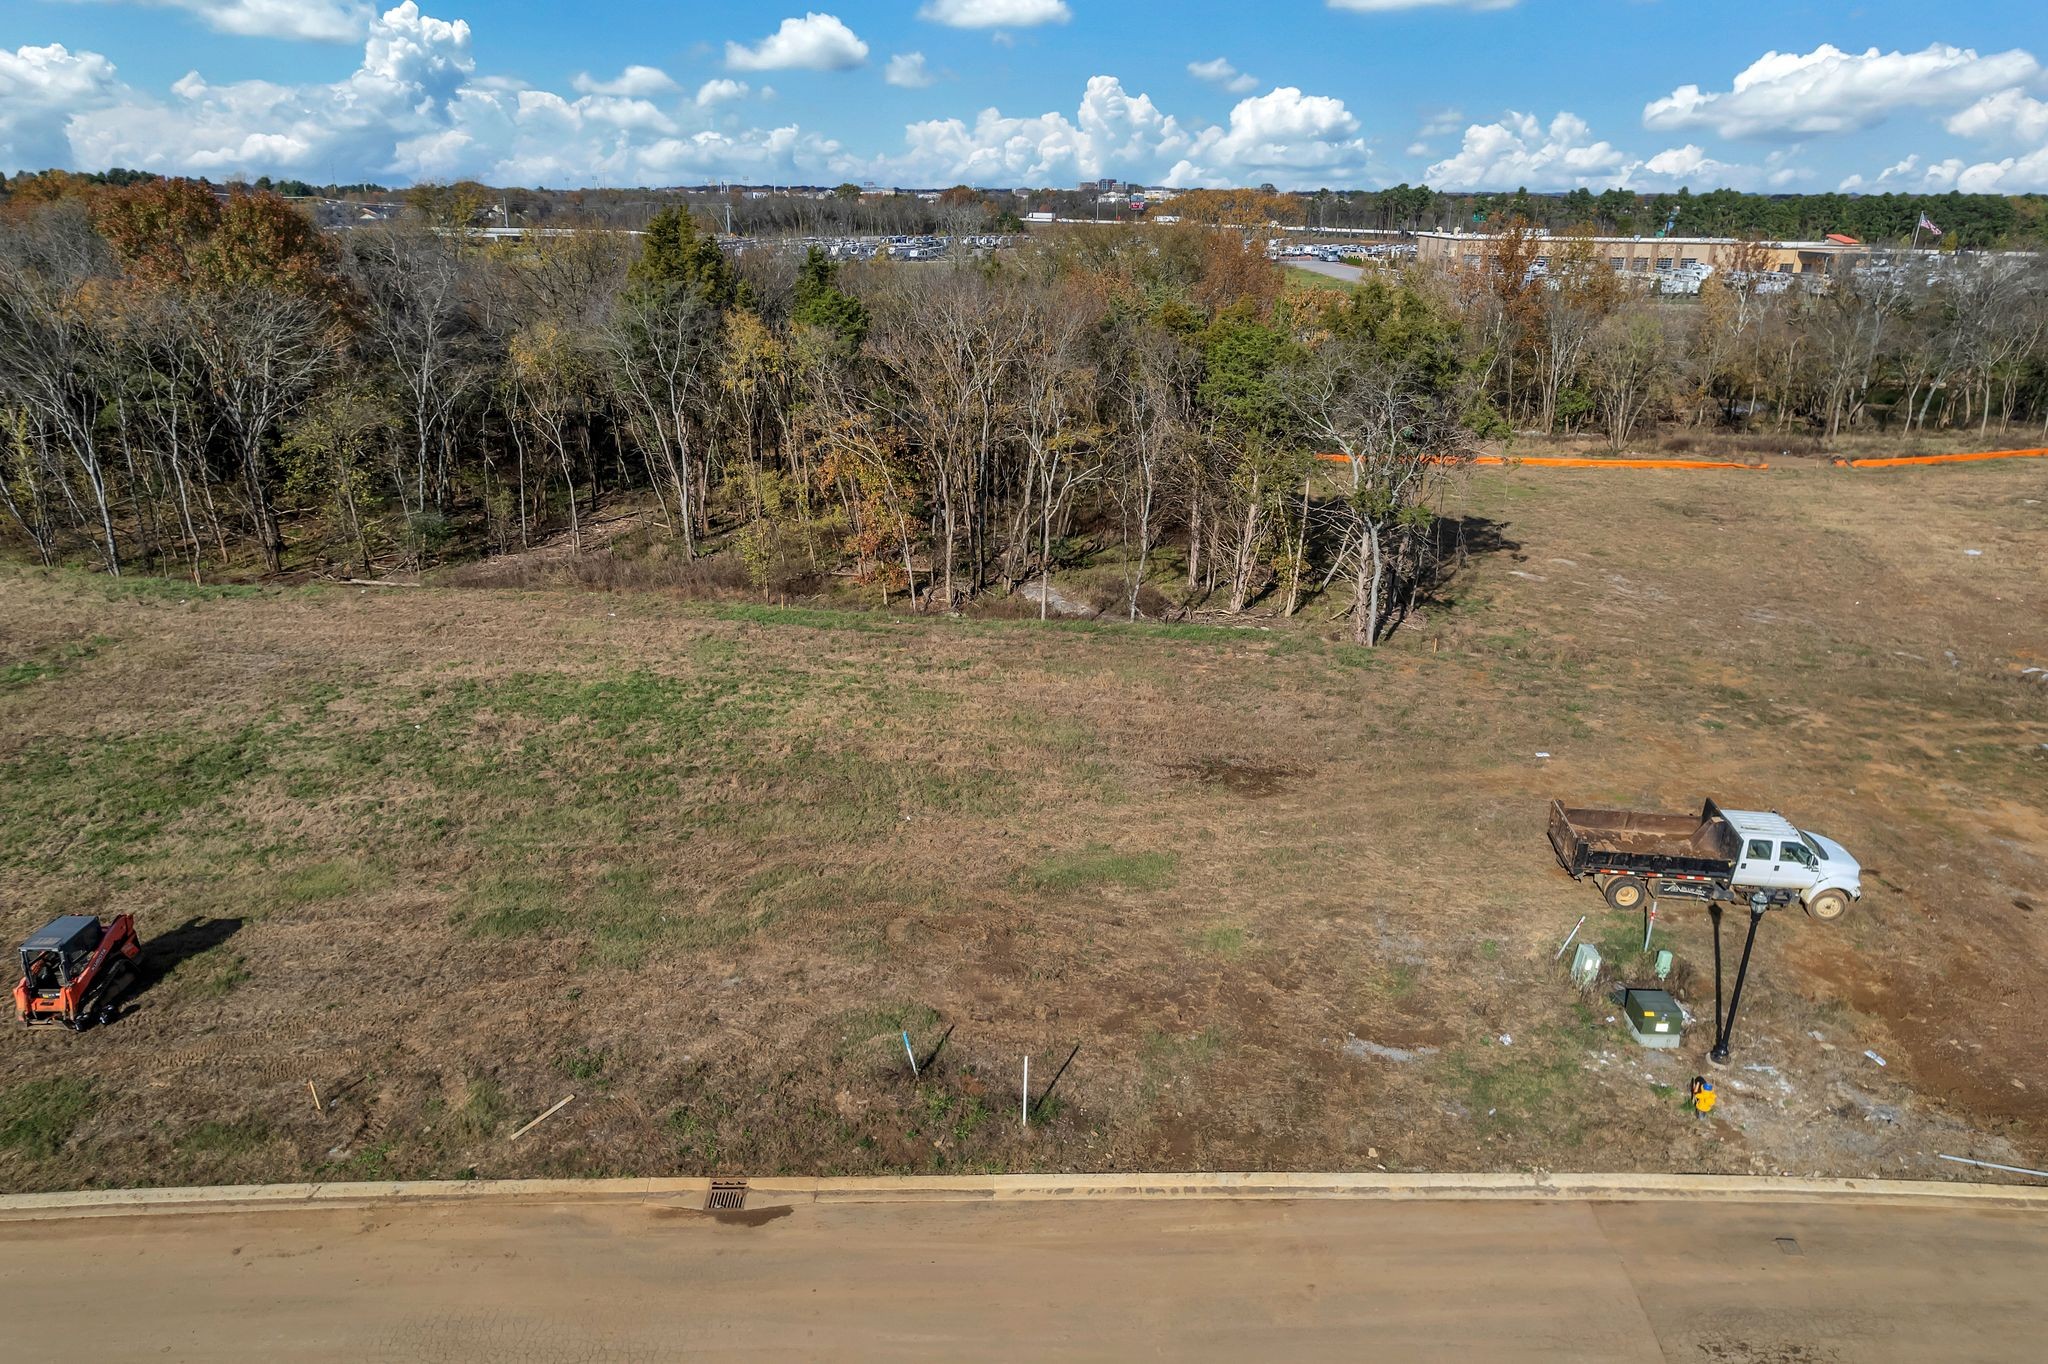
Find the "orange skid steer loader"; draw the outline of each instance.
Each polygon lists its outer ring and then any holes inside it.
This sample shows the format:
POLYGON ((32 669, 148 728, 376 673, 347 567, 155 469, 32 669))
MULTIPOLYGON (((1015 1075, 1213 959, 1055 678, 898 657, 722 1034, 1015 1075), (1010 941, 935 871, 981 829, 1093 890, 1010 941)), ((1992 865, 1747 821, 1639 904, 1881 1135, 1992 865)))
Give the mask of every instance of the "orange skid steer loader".
POLYGON ((132 915, 121 914, 105 925, 96 916, 74 915, 56 918, 32 935, 21 945, 22 978, 13 991, 20 1021, 30 1026, 62 1025, 76 1031, 113 1019, 119 998, 136 983, 141 950, 132 915))

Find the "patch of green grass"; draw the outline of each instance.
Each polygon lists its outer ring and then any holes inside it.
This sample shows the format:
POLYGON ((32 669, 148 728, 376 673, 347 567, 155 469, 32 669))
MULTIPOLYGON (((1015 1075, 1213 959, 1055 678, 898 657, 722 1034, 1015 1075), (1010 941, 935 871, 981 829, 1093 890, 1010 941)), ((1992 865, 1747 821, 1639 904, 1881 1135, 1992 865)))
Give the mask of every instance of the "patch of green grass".
POLYGON ((673 1109, 663 1121, 678 1162, 687 1167, 707 1172, 717 1166, 721 1152, 717 1114, 702 1112, 686 1104, 673 1109))
POLYGON ((13 1150, 41 1160, 55 1155, 68 1141, 93 1108, 95 1099, 89 1082, 81 1078, 61 1077, 27 1081, 0 1092, 0 1149, 13 1150))
POLYGON ((107 641, 104 637, 96 637, 89 641, 69 643, 48 651, 42 655, 0 669, 0 693, 56 677, 68 671, 78 662, 92 658, 107 641))
POLYGON ((487 875, 471 888, 453 917, 473 936, 506 938, 539 937, 559 929, 565 921, 563 906, 568 892, 564 884, 552 878, 528 873, 500 872, 487 875))
POLYGON ((1203 951, 1226 957, 1233 957, 1240 954, 1246 946, 1247 938, 1245 931, 1240 927, 1232 925, 1217 925, 1204 930, 1197 939, 1203 951))
POLYGON ((106 599, 177 603, 252 598, 276 594, 277 590, 258 585, 240 584, 196 584, 185 580, 129 575, 115 578, 102 574, 91 574, 87 579, 106 599))
POLYGON ((785 754, 739 761, 744 779, 740 792, 705 813, 706 821, 723 824, 752 839, 794 835, 809 841, 856 843, 900 829, 905 818, 932 813, 994 819, 1012 809, 1015 781, 1007 773, 963 763, 884 762, 860 753, 824 747, 806 738, 797 740, 785 754))
POLYGON ((393 1177, 394 1171, 392 1157, 395 1143, 387 1140, 364 1148, 352 1154, 336 1165, 323 1166, 321 1172, 337 1174, 359 1181, 382 1181, 393 1177))
POLYGON ((1474 1123, 1486 1133, 1514 1131, 1568 1146, 1578 1145, 1587 1131, 1588 1115, 1582 1099, 1585 1083, 1584 1056, 1598 1042, 1598 1033, 1585 1006, 1576 1004, 1577 1026, 1545 1028, 1534 1035, 1518 1036, 1512 1045, 1487 1044, 1476 1049, 1459 1047, 1445 1058, 1444 1074, 1460 1091, 1474 1123))
POLYGON ((147 859, 153 840, 181 815, 210 806, 262 771, 263 737, 252 727, 222 734, 178 730, 33 741, 15 758, 0 765, 0 867, 29 864, 80 867, 106 873, 147 859))
POLYGON ((177 1139, 176 1148, 180 1153, 225 1157, 246 1155, 269 1143, 273 1135, 270 1125, 260 1116, 251 1115, 231 1121, 210 1120, 191 1128, 177 1139))
POLYGON ((873 633, 888 628, 887 619, 872 612, 749 604, 722 604, 711 609, 710 614, 717 619, 758 624, 873 633))
POLYGON ((1641 953, 1643 948, 1644 914, 1642 910, 1624 911, 1605 907, 1595 928, 1587 935, 1599 950, 1602 960, 1618 970, 1641 953))
POLYGON ((1286 287, 1290 290, 1312 293, 1329 292, 1349 295, 1359 288, 1358 282, 1326 275, 1291 265, 1283 266, 1286 287))
POLYGON ((166 978, 166 987, 175 998, 202 1002, 220 1000, 232 993, 251 977, 246 958, 222 944, 180 960, 166 978))
POLYGON ((650 871, 643 868, 616 868, 606 873, 585 898, 575 921, 591 935, 593 955, 598 963, 609 968, 633 968, 641 965, 655 948, 668 943, 701 947, 736 938, 735 921, 719 916, 697 916, 685 913, 682 906, 660 892, 650 871))
POLYGON ((842 1061, 864 1050, 877 1048, 880 1055, 902 1057, 902 1033, 909 1031, 914 1046, 923 1046, 931 1040, 928 1036, 940 1021, 940 1015, 929 1006, 910 1002, 896 1002, 866 1009, 848 1011, 823 1021, 822 1031, 833 1039, 832 1056, 835 1061, 842 1061))
POLYGON ((1415 990, 1418 979, 1418 971, 1414 964, 1406 962, 1394 962, 1386 971, 1386 988, 1390 998, 1401 999, 1410 996, 1415 990))
POLYGON ((1190 1076, 1220 1055, 1228 1036, 1220 1029, 1211 1025, 1187 1036, 1151 1031, 1144 1036, 1138 1049, 1141 1100, 1149 1105, 1167 1085, 1190 1076))
POLYGON ((314 864, 282 873, 269 883, 268 897, 276 907, 291 908, 341 899, 363 891, 379 889, 390 883, 390 874, 380 866, 351 858, 343 858, 314 864))
POLYGON ((922 1112, 919 1124, 911 1129, 910 1135, 916 1137, 928 1132, 937 1132, 949 1136, 957 1143, 965 1143, 991 1115, 979 1098, 956 1094, 937 1084, 926 1084, 919 1092, 919 1102, 922 1112))
POLYGON ((1077 717, 1050 714, 1040 711, 1018 710, 1011 718, 1010 727, 1017 737, 1038 747, 1067 755, 1078 755, 1093 752, 1099 747, 1099 740, 1092 726, 1077 717))
POLYGON ((602 1049, 580 1047, 557 1063, 565 1078, 585 1084, 597 1084, 603 1088, 602 1079, 609 1061, 609 1054, 602 1049))
POLYGON ((1022 879, 1029 889, 1065 894, 1109 885, 1138 890, 1161 889, 1173 880, 1178 861, 1177 855, 1165 851, 1119 852, 1098 845, 1079 852, 1057 854, 1040 860, 1027 870, 1022 879))
POLYGON ((478 1077, 468 1081, 463 1104, 450 1115, 450 1125, 454 1136, 473 1141, 494 1137, 509 1114, 509 1106, 500 1086, 494 1080, 478 1077))
POLYGON ((1139 1061, 1146 1067, 1163 1066, 1182 1069, 1205 1064, 1219 1053, 1225 1041, 1224 1033, 1212 1026, 1187 1035, 1178 1035, 1152 1031, 1145 1036, 1139 1050, 1139 1061))

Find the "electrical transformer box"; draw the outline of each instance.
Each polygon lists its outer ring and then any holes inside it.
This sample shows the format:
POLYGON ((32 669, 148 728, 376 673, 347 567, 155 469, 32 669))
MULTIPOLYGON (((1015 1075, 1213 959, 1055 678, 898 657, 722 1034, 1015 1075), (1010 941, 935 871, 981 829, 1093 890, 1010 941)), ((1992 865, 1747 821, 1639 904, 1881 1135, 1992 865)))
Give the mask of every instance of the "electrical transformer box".
POLYGON ((1642 1046, 1661 1049, 1678 1047, 1682 1039, 1684 1017, 1681 1008, 1667 991, 1652 989, 1628 989, 1623 995, 1623 1009, 1632 1037, 1642 1046))

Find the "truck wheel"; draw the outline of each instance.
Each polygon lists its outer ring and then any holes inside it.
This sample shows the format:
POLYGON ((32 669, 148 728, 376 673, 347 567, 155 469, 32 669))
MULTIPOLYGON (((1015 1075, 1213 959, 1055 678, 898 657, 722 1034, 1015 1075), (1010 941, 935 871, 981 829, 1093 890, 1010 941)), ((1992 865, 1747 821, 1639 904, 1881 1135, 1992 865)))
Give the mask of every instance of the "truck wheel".
POLYGON ((1647 887, 1639 877, 1619 877, 1610 881, 1603 890, 1609 905, 1618 910, 1631 911, 1641 908, 1647 896, 1647 887))
POLYGON ((1807 905, 1808 912, 1813 918, 1823 921, 1833 921, 1843 916, 1849 908, 1850 900, 1845 892, 1838 890, 1828 890, 1814 897, 1807 905))

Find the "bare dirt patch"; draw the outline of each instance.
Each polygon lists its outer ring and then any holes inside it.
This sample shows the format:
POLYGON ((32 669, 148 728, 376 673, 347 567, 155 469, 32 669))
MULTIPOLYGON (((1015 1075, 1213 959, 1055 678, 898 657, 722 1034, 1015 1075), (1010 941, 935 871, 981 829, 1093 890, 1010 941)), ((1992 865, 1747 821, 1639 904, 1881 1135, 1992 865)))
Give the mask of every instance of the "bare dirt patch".
POLYGON ((1182 777, 1226 790, 1240 796, 1259 798, 1277 795, 1292 781, 1304 775, 1300 770, 1291 767, 1211 757, 1180 765, 1175 770, 1182 777))

